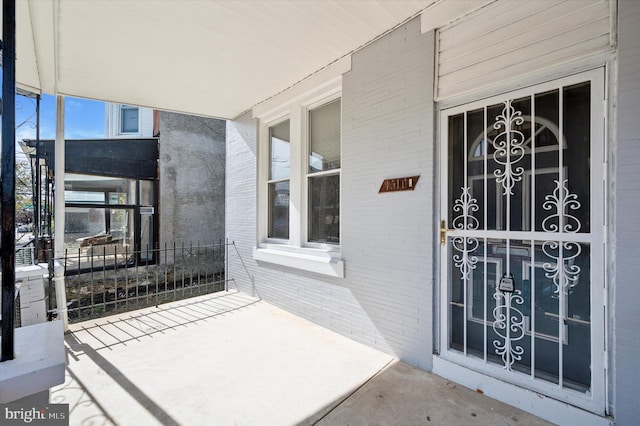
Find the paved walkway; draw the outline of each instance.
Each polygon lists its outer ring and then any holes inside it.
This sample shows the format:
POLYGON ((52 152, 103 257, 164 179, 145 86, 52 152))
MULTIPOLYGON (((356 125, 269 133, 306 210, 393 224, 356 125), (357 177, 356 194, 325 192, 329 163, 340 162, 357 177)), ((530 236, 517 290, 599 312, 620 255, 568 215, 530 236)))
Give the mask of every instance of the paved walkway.
POLYGON ((244 294, 228 292, 205 296, 73 325, 66 339, 68 363, 66 382, 51 391, 51 402, 70 404, 71 425, 243 425, 471 425, 546 424, 540 419, 418 369, 413 368, 386 354, 374 350, 244 294))

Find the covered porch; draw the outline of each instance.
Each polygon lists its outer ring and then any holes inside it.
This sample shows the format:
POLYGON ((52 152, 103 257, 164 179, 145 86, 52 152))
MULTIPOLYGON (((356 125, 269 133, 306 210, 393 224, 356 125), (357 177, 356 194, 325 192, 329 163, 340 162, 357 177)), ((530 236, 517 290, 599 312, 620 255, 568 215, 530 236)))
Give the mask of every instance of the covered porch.
POLYGON ((508 424, 548 424, 534 416, 401 362, 397 358, 375 350, 286 312, 263 301, 232 290, 72 325, 65 341, 67 363, 65 383, 51 390, 51 402, 69 404, 70 424, 152 424, 175 425, 203 424, 270 425, 301 424, 335 425, 356 424, 464 424, 485 425, 508 424))
MULTIPOLYGON (((94 421, 117 424, 370 424, 508 424, 539 421, 489 399, 487 395, 558 424, 636 425, 639 409, 634 393, 640 374, 634 354, 640 352, 637 272, 640 146, 636 120, 640 105, 640 3, 633 0, 552 0, 546 1, 476 0, 199 2, 24 0, 6 18, 3 40, 3 78, 16 72, 16 82, 4 78, 3 102, 12 106, 15 88, 57 95, 56 156, 64 158, 64 97, 76 96, 226 119, 225 178, 225 239, 238 243, 237 258, 226 257, 225 282, 231 277, 240 291, 199 297, 71 326, 65 338, 67 305, 60 296, 55 339, 60 349, 58 384, 50 402, 69 404, 73 424, 94 421), (385 182, 409 182, 408 190, 382 194, 385 182)), ((13 199, 3 197, 2 268, 3 280, 2 369, 25 359, 25 352, 13 351, 13 199)), ((14 155, 13 110, 3 113, 3 162, 10 163, 14 155)), ((63 258, 64 198, 59 190, 55 198, 56 222, 55 259, 63 258)), ((3 194, 13 194, 15 174, 11 164, 3 164, 3 194)), ((55 267, 56 290, 66 286, 62 268, 55 267)), ((32 395, 55 384, 41 380, 31 386, 32 395)), ((55 173, 59 180, 65 169, 58 161, 55 173)))

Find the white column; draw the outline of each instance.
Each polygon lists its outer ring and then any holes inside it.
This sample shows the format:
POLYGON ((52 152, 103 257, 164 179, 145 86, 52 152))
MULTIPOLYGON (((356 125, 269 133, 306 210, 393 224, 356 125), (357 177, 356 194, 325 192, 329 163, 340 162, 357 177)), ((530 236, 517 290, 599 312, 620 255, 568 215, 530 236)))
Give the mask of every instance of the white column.
POLYGON ((65 253, 64 246, 65 222, 65 206, 64 189, 65 167, 64 112, 64 97, 58 95, 56 99, 56 126, 55 149, 55 166, 54 171, 55 181, 54 226, 54 250, 55 268, 54 279, 57 305, 58 319, 63 321, 64 332, 68 330, 68 321, 64 271, 64 264, 62 259, 65 253))

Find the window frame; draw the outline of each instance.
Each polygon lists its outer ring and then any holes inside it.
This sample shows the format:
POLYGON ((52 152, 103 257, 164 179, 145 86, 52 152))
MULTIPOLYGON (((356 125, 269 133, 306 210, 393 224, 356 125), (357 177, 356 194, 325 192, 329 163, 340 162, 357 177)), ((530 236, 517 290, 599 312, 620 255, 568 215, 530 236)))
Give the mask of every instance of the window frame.
POLYGON ((267 204, 266 209, 266 217, 267 221, 266 228, 266 239, 275 243, 289 241, 289 238, 270 237, 269 235, 271 228, 272 211, 271 209, 269 191, 271 185, 284 182, 289 182, 289 216, 288 220, 289 226, 288 234, 290 238, 291 232, 291 184, 292 176, 291 167, 292 161, 291 156, 292 152, 291 129, 291 119, 287 116, 267 126, 267 145, 266 149, 268 158, 266 182, 266 186, 265 190, 267 204), (285 178, 280 178, 274 179, 271 177, 272 169, 272 129, 277 126, 286 122, 289 121, 289 175, 285 178))
MULTIPOLYGON (((322 177, 338 175, 340 183, 340 188, 342 184, 341 174, 342 166, 342 98, 340 93, 338 96, 332 96, 305 106, 304 121, 304 139, 302 142, 304 145, 304 165, 303 178, 304 182, 303 195, 303 204, 304 215, 301 219, 304 239, 304 245, 308 247, 334 250, 341 245, 341 241, 337 243, 330 243, 314 242, 309 240, 309 236, 310 232, 309 227, 309 208, 310 204, 309 193, 310 179, 317 177, 322 177), (310 115, 312 111, 323 107, 337 101, 340 101, 340 123, 341 127, 340 144, 340 167, 332 169, 315 172, 310 172, 310 156, 311 152, 310 121, 310 115)), ((339 202, 340 210, 340 215, 342 208, 342 190, 340 189, 340 198, 339 202)), ((342 236, 341 221, 338 226, 340 226, 339 235, 342 236)))
MULTIPOLYGON (((327 173, 341 176, 341 168, 318 173, 309 173, 310 140, 309 135, 309 115, 311 111, 342 98, 341 77, 329 84, 283 103, 266 113, 256 117, 259 121, 258 130, 258 149, 257 242, 254 252, 254 259, 261 261, 337 277, 344 277, 344 265, 341 256, 342 239, 339 243, 309 242, 309 177, 327 173), (290 182, 289 239, 269 238, 269 201, 268 188, 270 180, 270 128, 287 120, 290 124, 290 182)), ((341 134, 340 153, 342 159, 342 136, 341 134)), ((342 191, 340 191, 340 206, 342 206, 342 191)), ((340 117, 342 129, 342 103, 340 117)), ((339 233, 342 235, 341 223, 339 233)))
POLYGON ((120 104, 118 110, 118 135, 140 135, 140 107, 123 104, 120 104), (130 132, 124 130, 124 110, 133 110, 137 110, 137 127, 136 131, 130 132))
MULTIPOLYGON (((132 229, 131 241, 133 245, 131 254, 137 253, 136 261, 153 264, 160 260, 156 256, 159 238, 159 219, 158 215, 159 207, 159 183, 157 179, 121 176, 117 177, 91 174, 87 173, 71 173, 66 176, 72 175, 103 178, 108 181, 125 179, 130 187, 129 198, 126 203, 112 203, 109 194, 115 193, 107 187, 97 189, 91 192, 104 194, 103 201, 93 201, 65 200, 65 209, 90 209, 103 210, 105 227, 104 232, 112 232, 111 223, 111 212, 118 210, 126 211, 131 215, 132 229), (152 231, 147 237, 153 242, 147 249, 151 251, 149 259, 144 257, 145 253, 149 254, 146 247, 142 243, 142 217, 150 216, 152 231), (145 200, 142 196, 142 187, 145 183, 149 184, 149 197, 145 200)), ((81 187, 75 190, 77 193, 89 191, 81 187)), ((92 269, 80 268, 80 271, 88 271, 92 269)), ((71 186, 73 181, 66 181, 71 186)))

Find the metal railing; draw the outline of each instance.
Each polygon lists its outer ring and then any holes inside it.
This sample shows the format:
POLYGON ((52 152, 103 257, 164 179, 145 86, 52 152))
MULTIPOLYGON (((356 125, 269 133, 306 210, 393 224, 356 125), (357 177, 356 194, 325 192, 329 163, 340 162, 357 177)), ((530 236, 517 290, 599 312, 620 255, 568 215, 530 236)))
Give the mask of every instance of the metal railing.
MULTIPOLYGON (((230 243, 220 241, 216 243, 176 243, 132 252, 125 246, 94 246, 89 251, 85 248, 65 252, 65 257, 54 260, 64 265, 66 296, 69 322, 76 322, 161 304, 167 302, 228 289, 227 262, 230 243)), ((47 294, 50 302, 48 310, 50 319, 57 313, 54 286, 50 279, 47 294)))

